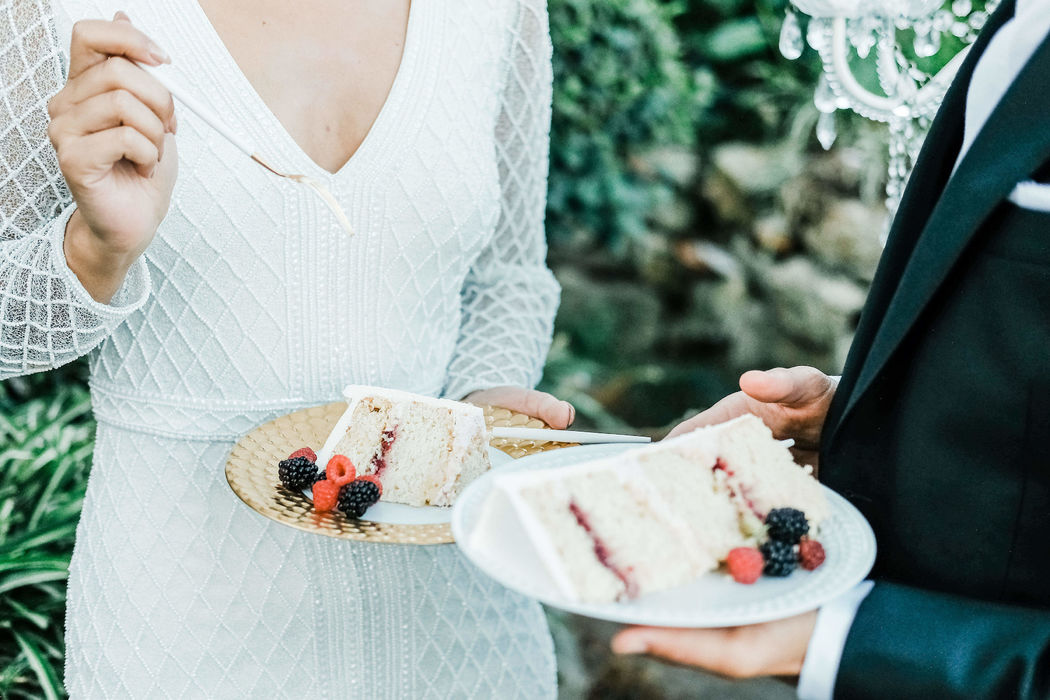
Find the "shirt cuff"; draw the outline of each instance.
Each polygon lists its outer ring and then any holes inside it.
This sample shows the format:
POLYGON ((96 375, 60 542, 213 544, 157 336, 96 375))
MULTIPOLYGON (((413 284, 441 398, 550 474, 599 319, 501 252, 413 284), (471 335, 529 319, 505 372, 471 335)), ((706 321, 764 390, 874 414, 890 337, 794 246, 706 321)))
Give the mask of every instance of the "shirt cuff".
POLYGON ((874 586, 873 581, 862 581, 853 588, 827 603, 819 609, 813 633, 808 646, 797 688, 797 695, 800 700, 830 700, 833 696, 839 665, 849 631, 860 605, 874 586))

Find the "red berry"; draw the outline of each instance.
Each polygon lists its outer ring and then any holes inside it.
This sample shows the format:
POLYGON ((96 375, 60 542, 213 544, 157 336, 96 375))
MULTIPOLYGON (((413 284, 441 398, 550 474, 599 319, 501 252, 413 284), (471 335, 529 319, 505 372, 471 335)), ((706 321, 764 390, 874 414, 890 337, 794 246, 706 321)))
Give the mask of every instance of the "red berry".
POLYGON ((328 462, 326 466, 326 473, 327 479, 333 482, 338 486, 342 486, 351 482, 355 479, 356 475, 355 467, 349 458, 343 455, 334 455, 328 462))
POLYGON ((331 511, 336 507, 340 490, 340 486, 329 480, 323 480, 315 483, 312 488, 313 500, 314 507, 316 511, 323 512, 331 511))
POLYGON ((803 538, 800 543, 799 548, 799 561, 802 568, 811 571, 816 569, 824 563, 825 559, 825 552, 823 547, 818 541, 807 538, 803 538))
POLYGON ((382 484, 378 476, 372 475, 363 475, 359 477, 358 476, 357 480, 367 481, 374 484, 378 487, 380 498, 382 495, 383 489, 382 484))
POLYGON ((289 455, 288 459, 293 459, 297 457, 303 456, 316 463, 317 459, 316 453, 310 447, 303 447, 289 455))
POLYGON ((764 559, 760 551, 754 548, 746 547, 740 547, 730 550, 727 559, 727 565, 729 572, 736 582, 746 584, 751 584, 757 581, 763 570, 764 564, 764 559))

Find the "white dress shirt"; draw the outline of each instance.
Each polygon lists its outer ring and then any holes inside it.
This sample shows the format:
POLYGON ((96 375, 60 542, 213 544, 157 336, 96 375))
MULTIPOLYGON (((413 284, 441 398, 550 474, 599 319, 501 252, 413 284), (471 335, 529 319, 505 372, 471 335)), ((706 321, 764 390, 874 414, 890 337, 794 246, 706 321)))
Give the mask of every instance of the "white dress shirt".
MULTIPOLYGON (((1050 31, 1050 0, 1017 0, 1014 17, 1003 24, 989 43, 974 69, 967 95, 963 142, 956 165, 961 161, 1010 85, 1050 31)), ((860 605, 873 586, 872 582, 864 581, 849 591, 821 607, 799 679, 796 695, 803 700, 826 700, 832 697, 840 661, 848 633, 860 605)), ((1050 212, 1050 186, 1029 181, 1018 183, 1009 199, 1020 207, 1050 212)))

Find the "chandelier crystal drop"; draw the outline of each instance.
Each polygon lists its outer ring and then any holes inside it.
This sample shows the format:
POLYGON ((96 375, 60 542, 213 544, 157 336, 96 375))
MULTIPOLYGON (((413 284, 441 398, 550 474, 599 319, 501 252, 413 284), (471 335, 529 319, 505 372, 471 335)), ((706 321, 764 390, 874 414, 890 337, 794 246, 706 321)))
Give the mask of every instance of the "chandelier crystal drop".
POLYGON ((815 89, 814 103, 819 113, 816 129, 818 141, 828 150, 836 139, 835 111, 846 108, 866 118, 888 124, 889 154, 885 205, 894 212, 929 126, 971 43, 1001 0, 974 1, 966 0, 792 0, 780 33, 779 49, 791 61, 801 56, 806 43, 821 56, 822 74, 815 89), (941 63, 940 68, 931 73, 916 63, 941 63), (947 45, 957 51, 953 57, 940 56, 947 45), (796 10, 808 17, 805 33, 796 10))

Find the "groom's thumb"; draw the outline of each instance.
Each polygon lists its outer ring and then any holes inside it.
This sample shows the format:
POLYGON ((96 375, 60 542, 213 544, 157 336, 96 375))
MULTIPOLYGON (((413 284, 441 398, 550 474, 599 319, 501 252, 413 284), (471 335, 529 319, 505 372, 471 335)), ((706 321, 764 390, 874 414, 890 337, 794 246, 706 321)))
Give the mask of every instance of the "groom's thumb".
POLYGON ((741 375, 739 384, 742 390, 757 401, 790 405, 804 404, 820 398, 831 388, 832 380, 826 375, 813 367, 798 366, 791 368, 776 368, 765 371, 752 370, 741 375))

